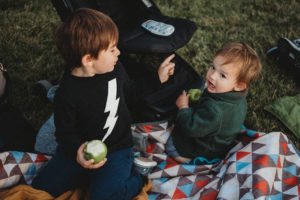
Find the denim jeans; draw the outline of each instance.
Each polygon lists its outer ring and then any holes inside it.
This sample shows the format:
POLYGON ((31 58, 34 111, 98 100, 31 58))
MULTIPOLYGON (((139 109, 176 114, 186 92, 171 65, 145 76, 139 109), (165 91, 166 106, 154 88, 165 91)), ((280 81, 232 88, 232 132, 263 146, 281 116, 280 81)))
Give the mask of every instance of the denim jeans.
MULTIPOLYGON (((43 124, 38 133, 36 137, 36 141, 35 143, 34 150, 38 153, 52 155, 54 155, 56 151, 57 145, 55 134, 56 128, 54 122, 54 115, 52 114, 48 120, 43 124)), ((55 85, 48 90, 47 94, 47 98, 52 102, 54 101, 55 93, 59 85, 55 85)))
POLYGON ((88 184, 90 189, 90 199, 95 200, 109 199, 110 200, 128 200, 130 199, 139 193, 142 187, 143 183, 141 175, 136 172, 133 168, 133 157, 132 148, 124 149, 108 154, 105 165, 97 169, 88 170, 82 167, 76 162, 65 157, 65 156, 59 147, 55 155, 33 181, 32 185, 34 188, 46 191, 55 197, 56 197, 65 192, 78 186, 83 180, 89 180, 88 184), (85 176, 85 179, 81 178, 85 176))

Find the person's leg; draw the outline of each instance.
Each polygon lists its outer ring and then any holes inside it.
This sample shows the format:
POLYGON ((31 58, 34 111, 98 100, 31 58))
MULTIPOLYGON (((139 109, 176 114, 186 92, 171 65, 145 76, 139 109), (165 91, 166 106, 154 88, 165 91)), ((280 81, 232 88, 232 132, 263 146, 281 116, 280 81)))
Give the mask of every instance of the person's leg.
POLYGON ((32 183, 32 187, 41 190, 43 190, 49 193, 53 196, 56 197, 69 190, 72 189, 78 185, 80 181, 79 179, 86 170, 74 161, 67 159, 58 147, 57 153, 49 162, 35 178, 32 183))
POLYGON ((167 141, 166 146, 165 144, 165 149, 169 157, 173 158, 173 159, 179 163, 184 164, 189 163, 193 160, 190 158, 188 158, 180 156, 176 149, 176 147, 175 147, 171 136, 170 136, 167 141))
POLYGON ((139 193, 143 185, 143 181, 141 175, 136 172, 133 168, 133 161, 134 157, 131 148, 129 148, 110 153, 107 157, 107 161, 105 165, 98 169, 91 171, 90 176, 91 181, 90 186, 90 200, 103 200, 105 199, 110 200, 129 200, 133 197, 139 193))
POLYGON ((53 155, 55 154, 57 146, 58 146, 57 141, 56 143, 55 130, 56 130, 54 122, 54 115, 52 114, 48 120, 43 124, 38 133, 36 137, 36 140, 34 148, 36 152, 44 154, 53 155))
POLYGON ((0 97, 4 94, 6 86, 6 80, 4 76, 4 72, 0 70, 0 97))

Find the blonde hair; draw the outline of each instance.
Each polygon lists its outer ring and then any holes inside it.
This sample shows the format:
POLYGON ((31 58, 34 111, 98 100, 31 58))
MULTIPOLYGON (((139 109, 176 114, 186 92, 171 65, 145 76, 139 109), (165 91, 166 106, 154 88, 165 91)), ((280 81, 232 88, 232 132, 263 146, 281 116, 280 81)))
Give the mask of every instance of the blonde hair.
POLYGON ((262 66, 258 55, 257 54, 255 50, 254 50, 248 45, 242 42, 238 42, 240 43, 227 43, 222 46, 216 53, 215 57, 220 56, 222 56, 225 61, 225 62, 221 64, 235 63, 233 62, 240 63, 241 62, 239 76, 238 74, 237 81, 239 83, 245 83, 248 87, 252 81, 256 79, 260 73, 262 69, 262 66))

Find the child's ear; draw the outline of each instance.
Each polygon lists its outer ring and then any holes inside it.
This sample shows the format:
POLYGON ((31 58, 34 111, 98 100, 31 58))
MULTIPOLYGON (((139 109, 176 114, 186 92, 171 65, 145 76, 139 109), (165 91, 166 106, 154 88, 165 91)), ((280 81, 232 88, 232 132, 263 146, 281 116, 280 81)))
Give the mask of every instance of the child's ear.
POLYGON ((92 65, 93 57, 89 54, 85 54, 82 58, 81 60, 82 64, 84 67, 88 67, 92 65))
POLYGON ((234 90, 237 91, 242 91, 246 89, 247 88, 247 84, 243 82, 240 83, 239 83, 235 86, 234 90))

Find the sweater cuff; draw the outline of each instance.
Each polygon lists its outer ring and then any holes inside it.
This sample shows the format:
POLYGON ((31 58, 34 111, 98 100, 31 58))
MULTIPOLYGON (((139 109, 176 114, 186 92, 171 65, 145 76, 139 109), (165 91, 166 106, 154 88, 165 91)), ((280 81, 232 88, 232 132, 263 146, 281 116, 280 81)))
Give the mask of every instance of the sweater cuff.
POLYGON ((153 82, 153 87, 156 88, 160 88, 162 84, 159 78, 159 77, 158 73, 154 73, 153 77, 151 78, 154 79, 150 82, 153 82))

